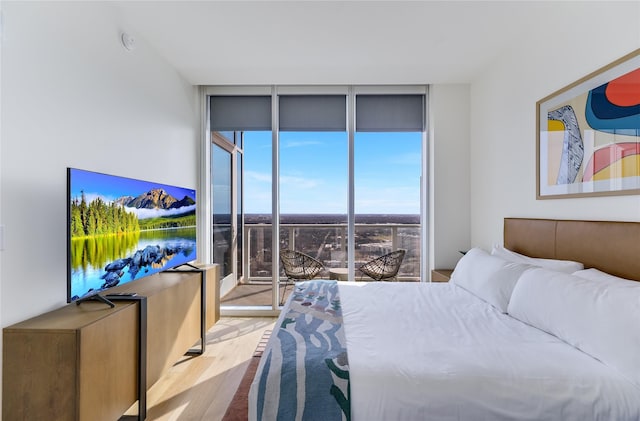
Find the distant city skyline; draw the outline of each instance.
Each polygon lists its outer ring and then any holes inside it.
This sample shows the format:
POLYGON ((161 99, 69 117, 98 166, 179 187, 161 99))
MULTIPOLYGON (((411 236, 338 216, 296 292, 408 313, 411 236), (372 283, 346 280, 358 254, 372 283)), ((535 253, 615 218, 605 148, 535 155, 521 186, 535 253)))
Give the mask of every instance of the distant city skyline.
MULTIPOLYGON (((347 214, 348 167, 347 156, 347 132, 281 132, 280 137, 280 214, 347 214)), ((358 133, 355 137, 355 214, 420 214, 421 143, 422 133, 358 133)), ((250 214, 271 213, 271 132, 244 132, 244 212, 250 214)))
MULTIPOLYGON (((280 213, 280 222, 286 224, 326 224, 330 225, 347 224, 347 214, 341 214, 292 213, 280 213)), ((358 224, 420 224, 420 214, 379 214, 355 214, 355 222, 358 224)), ((251 213, 244 213, 244 222, 250 224, 268 224, 272 223, 271 213, 261 213, 257 214, 251 213)))

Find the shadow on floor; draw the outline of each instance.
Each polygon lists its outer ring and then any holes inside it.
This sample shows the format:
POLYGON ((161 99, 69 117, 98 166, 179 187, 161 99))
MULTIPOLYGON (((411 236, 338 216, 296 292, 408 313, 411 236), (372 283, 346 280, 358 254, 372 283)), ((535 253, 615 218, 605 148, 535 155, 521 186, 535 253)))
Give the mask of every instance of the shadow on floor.
MULTIPOLYGON (((227 294, 221 298, 221 306, 271 306, 272 289, 271 284, 266 283, 254 284, 242 284, 237 286, 227 294)), ((288 285, 282 284, 279 287, 278 301, 285 301, 288 297, 294 288, 293 284, 288 285), (284 292, 284 299, 282 300, 282 295, 284 292)))

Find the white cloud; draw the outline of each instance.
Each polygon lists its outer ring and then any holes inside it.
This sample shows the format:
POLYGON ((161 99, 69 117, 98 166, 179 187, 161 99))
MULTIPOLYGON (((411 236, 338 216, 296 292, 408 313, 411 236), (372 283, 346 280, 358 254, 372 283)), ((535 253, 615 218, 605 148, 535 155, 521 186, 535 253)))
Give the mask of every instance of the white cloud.
POLYGON ((139 219, 145 219, 158 217, 173 216, 196 210, 196 205, 191 205, 179 208, 173 209, 146 209, 142 208, 138 209, 130 207, 124 208, 129 212, 135 213, 139 219))
POLYGON ((404 213, 411 214, 420 212, 420 200, 419 187, 408 187, 398 186, 398 187, 371 189, 359 189, 356 193, 356 213, 404 213))
POLYGON ((408 165, 414 165, 420 167, 422 158, 420 152, 416 152, 414 153, 408 153, 396 155, 389 158, 389 162, 393 164, 408 165))
POLYGON ((290 148, 305 147, 313 145, 324 145, 325 143, 323 142, 311 140, 290 140, 292 141, 287 141, 282 144, 281 143, 281 148, 290 148))
POLYGON ((285 186, 294 188, 299 189, 310 189, 315 188, 324 183, 320 180, 293 176, 280 175, 280 182, 281 186, 285 186))
POLYGON ((245 171, 244 174, 245 181, 250 180, 261 182, 265 182, 270 183, 271 181, 271 174, 269 173, 263 173, 252 171, 245 171))

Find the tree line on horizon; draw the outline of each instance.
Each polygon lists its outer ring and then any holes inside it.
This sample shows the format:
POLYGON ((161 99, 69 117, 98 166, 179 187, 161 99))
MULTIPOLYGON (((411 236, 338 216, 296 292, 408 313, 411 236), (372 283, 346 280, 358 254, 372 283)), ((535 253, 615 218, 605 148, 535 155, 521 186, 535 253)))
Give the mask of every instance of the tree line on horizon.
POLYGON ((70 216, 70 231, 72 237, 78 237, 108 234, 113 234, 135 232, 141 231, 137 216, 131 212, 127 212, 122 205, 117 204, 114 202, 108 204, 99 197, 87 204, 84 194, 83 192, 80 201, 76 198, 71 201, 70 216))

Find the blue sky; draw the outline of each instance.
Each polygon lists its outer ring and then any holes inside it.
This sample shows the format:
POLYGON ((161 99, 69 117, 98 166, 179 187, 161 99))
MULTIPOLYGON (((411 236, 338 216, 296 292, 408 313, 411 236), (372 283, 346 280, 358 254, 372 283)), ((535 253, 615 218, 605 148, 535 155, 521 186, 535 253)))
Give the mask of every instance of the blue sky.
MULTIPOLYGON (((347 132, 280 132, 280 213, 347 213, 347 187, 348 183, 347 142, 347 132)), ((418 214, 420 198, 421 133, 355 133, 355 187, 356 213, 418 214)), ((244 152, 245 174, 244 196, 245 213, 271 213, 271 132, 245 132, 244 152)))
POLYGON ((180 201, 185 195, 190 197, 195 201, 195 190, 146 181, 104 174, 77 169, 71 169, 71 173, 70 188, 71 198, 80 197, 83 190, 88 202, 99 196, 108 201, 116 199, 123 196, 131 196, 135 197, 148 191, 155 188, 161 188, 180 201))

